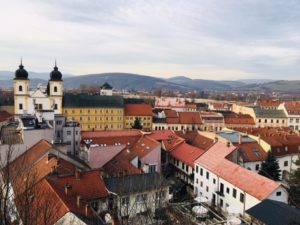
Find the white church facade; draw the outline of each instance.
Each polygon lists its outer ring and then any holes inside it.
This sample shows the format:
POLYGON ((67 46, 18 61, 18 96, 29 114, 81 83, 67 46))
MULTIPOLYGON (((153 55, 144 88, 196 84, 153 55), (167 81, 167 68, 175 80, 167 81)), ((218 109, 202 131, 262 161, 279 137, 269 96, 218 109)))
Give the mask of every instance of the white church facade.
POLYGON ((24 68, 21 61, 19 68, 15 73, 14 84, 14 107, 15 115, 24 115, 28 114, 33 115, 38 111, 52 111, 56 114, 63 114, 62 108, 63 88, 63 84, 62 75, 55 63, 54 70, 50 74, 50 78, 48 84, 46 88, 41 86, 38 87, 34 90, 30 90, 30 80, 28 77, 28 72, 24 68))

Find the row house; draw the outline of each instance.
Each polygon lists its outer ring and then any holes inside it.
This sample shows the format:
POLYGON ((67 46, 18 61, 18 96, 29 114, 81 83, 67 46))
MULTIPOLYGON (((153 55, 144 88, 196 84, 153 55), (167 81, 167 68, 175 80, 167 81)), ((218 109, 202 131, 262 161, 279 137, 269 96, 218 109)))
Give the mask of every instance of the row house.
POLYGON ((247 132, 250 135, 256 136, 260 140, 268 144, 269 149, 278 161, 280 169, 282 172, 282 180, 287 179, 291 171, 297 169, 296 160, 297 162, 300 151, 300 138, 299 134, 292 131, 287 128, 255 128, 253 129, 244 129, 243 132, 247 132))
POLYGON ((284 111, 287 118, 287 126, 291 128, 292 130, 297 131, 299 132, 300 128, 300 102, 285 102, 279 105, 278 109, 282 109, 284 111))
POLYGON ((202 126, 202 121, 199 112, 177 112, 173 110, 165 110, 164 113, 165 118, 163 117, 159 118, 158 120, 154 119, 153 126, 153 130, 164 130, 166 129, 174 131, 183 131, 200 130, 202 126))
POLYGON ((232 161, 247 169, 254 172, 259 172, 262 163, 265 159, 270 148, 268 147, 265 149, 263 145, 263 141, 256 140, 255 137, 252 137, 248 134, 228 129, 224 129, 223 131, 215 133, 205 132, 199 132, 204 136, 212 141, 216 142, 220 142, 224 144, 228 144, 236 147, 236 154, 232 161))
POLYGON ((284 111, 280 108, 276 109, 271 108, 269 109, 265 108, 261 108, 258 106, 253 105, 243 106, 235 104, 233 106, 233 112, 244 115, 246 114, 251 116, 254 120, 255 126, 258 127, 283 127, 288 125, 288 121, 287 116, 286 116, 284 111))
POLYGON ((106 178, 104 179, 106 186, 107 190, 115 195, 113 200, 113 204, 116 208, 115 209, 115 216, 117 217, 121 224, 137 224, 137 221, 155 221, 154 215, 157 208, 165 207, 169 200, 169 182, 163 178, 160 174, 156 173, 146 173, 144 174, 137 174, 129 176, 114 177, 106 178))
POLYGON ((159 109, 165 109, 174 110, 178 112, 190 112, 197 111, 197 105, 192 103, 188 103, 185 98, 169 97, 155 97, 154 104, 154 108, 159 109))
POLYGON ((136 118, 139 119, 144 131, 150 131, 152 128, 152 109, 151 105, 147 104, 125 104, 124 109, 124 128, 127 129, 132 129, 132 125, 133 126, 136 119, 136 118))
POLYGON ((226 127, 230 129, 233 129, 241 127, 255 127, 255 121, 253 117, 247 114, 240 114, 234 113, 230 112, 232 113, 223 113, 225 124, 226 127))
POLYGON ((76 95, 70 94, 65 94, 63 98, 63 112, 65 117, 69 120, 75 121, 81 124, 81 130, 122 130, 124 126, 124 102, 122 96, 112 96, 90 95, 80 94, 76 95))
POLYGON ((233 208, 240 214, 244 215, 245 211, 266 199, 270 199, 287 203, 288 194, 286 190, 282 187, 280 183, 271 180, 258 174, 252 172, 242 167, 231 161, 232 159, 232 155, 236 149, 236 147, 227 145, 221 142, 217 142, 199 158, 195 162, 195 168, 194 191, 197 195, 208 199, 209 203, 222 211, 228 211, 233 208))
POLYGON ((161 172, 161 146, 158 142, 137 130, 124 130, 122 131, 96 131, 82 132, 82 145, 79 157, 87 163, 91 168, 96 169, 102 168, 108 176, 116 176, 143 173, 161 172))
POLYGON ((221 131, 225 126, 224 117, 221 113, 209 112, 200 112, 200 116, 203 124, 202 127, 202 128, 204 131, 208 131, 212 132, 221 131))
POLYGON ((265 100, 258 100, 256 103, 257 106, 262 109, 271 110, 275 110, 280 106, 278 105, 282 104, 282 101, 278 100, 267 99, 265 100))

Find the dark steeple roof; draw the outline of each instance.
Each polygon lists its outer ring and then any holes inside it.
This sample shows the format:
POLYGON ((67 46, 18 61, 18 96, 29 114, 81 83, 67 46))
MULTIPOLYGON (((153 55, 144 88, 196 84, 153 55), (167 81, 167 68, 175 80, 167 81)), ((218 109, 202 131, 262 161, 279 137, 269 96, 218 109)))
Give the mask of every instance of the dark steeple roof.
POLYGON ((62 79, 62 75, 60 71, 59 72, 57 65, 56 66, 56 61, 55 59, 55 64, 54 69, 50 74, 50 80, 53 81, 61 81, 62 79))
POLYGON ((18 80, 27 80, 28 78, 28 73, 24 68, 24 67, 22 63, 22 58, 19 66, 19 69, 15 71, 15 78, 13 79, 18 80))
POLYGON ((107 90, 111 90, 112 88, 112 86, 106 82, 101 86, 101 89, 107 90))

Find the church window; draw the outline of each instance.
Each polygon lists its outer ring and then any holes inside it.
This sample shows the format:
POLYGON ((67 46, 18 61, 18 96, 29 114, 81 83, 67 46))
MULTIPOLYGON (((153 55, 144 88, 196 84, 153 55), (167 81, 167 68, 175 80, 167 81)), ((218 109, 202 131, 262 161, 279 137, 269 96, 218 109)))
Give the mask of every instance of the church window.
POLYGON ((58 92, 56 85, 54 88, 54 92, 58 92))
POLYGON ((23 88, 20 84, 19 89, 19 91, 22 92, 23 90, 23 88))
POLYGON ((19 104, 19 109, 22 110, 23 108, 23 104, 19 104))

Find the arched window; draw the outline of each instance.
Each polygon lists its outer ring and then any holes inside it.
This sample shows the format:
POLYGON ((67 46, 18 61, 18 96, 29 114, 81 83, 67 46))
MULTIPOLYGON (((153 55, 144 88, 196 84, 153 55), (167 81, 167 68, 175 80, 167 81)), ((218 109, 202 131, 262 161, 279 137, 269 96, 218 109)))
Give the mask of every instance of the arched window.
POLYGON ((54 87, 54 92, 57 92, 57 86, 54 87))
POLYGON ((20 84, 19 89, 19 91, 22 92, 23 90, 23 88, 20 84))

